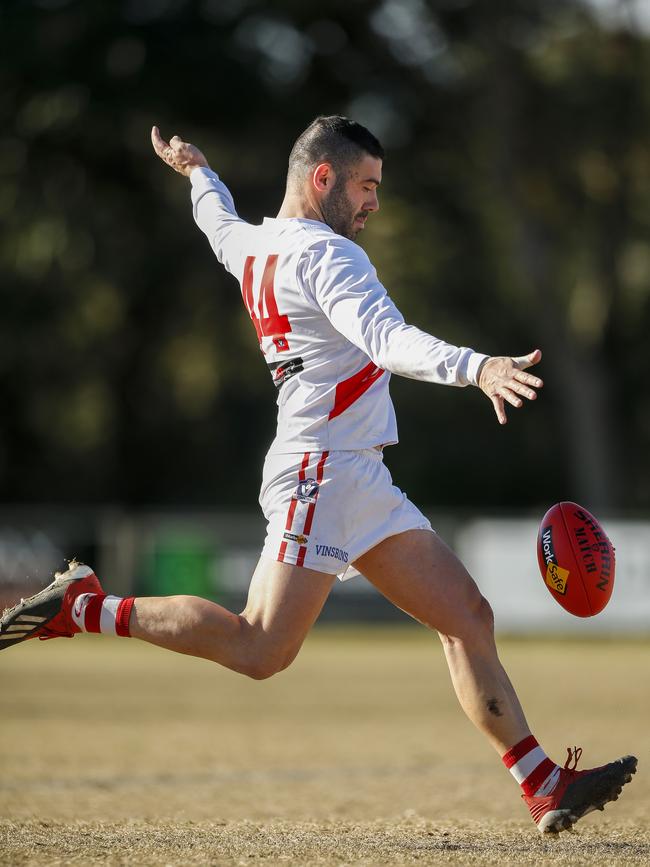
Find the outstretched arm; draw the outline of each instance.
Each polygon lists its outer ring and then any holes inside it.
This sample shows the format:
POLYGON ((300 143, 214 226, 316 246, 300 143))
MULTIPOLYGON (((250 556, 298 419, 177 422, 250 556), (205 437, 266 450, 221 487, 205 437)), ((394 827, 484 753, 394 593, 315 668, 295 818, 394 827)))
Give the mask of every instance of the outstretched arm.
POLYGON ((386 292, 365 252, 352 241, 333 234, 329 239, 317 241, 305 250, 300 263, 299 274, 306 293, 328 318, 336 330, 365 353, 379 367, 398 375, 423 381, 454 386, 477 385, 478 368, 488 360, 488 356, 474 352, 471 348, 452 345, 411 325, 406 324, 402 315, 386 292))
POLYGON ((500 424, 506 424, 507 420, 505 409, 505 401, 517 409, 523 405, 522 397, 532 400, 536 399, 536 390, 543 386, 543 381, 537 377, 523 371, 541 361, 542 353, 538 348, 527 355, 516 357, 492 357, 483 363, 478 376, 477 382, 478 386, 491 400, 500 424))
POLYGON ((351 241, 336 235, 326 241, 318 241, 305 250, 301 262, 302 283, 336 329, 370 357, 377 366, 403 376, 440 384, 463 386, 476 385, 491 399, 500 425, 506 423, 505 401, 518 408, 524 404, 521 398, 536 399, 535 389, 542 386, 542 380, 522 371, 542 359, 539 350, 518 358, 485 356, 466 347, 453 346, 404 322, 404 318, 389 297, 364 251, 351 241))
POLYGON ((239 276, 242 271, 247 223, 239 218, 230 192, 215 172, 211 170, 205 156, 197 147, 174 136, 167 142, 163 139, 158 128, 154 126, 151 133, 153 147, 159 158, 177 172, 191 179, 193 211, 195 222, 208 238, 215 254, 229 272, 239 276))

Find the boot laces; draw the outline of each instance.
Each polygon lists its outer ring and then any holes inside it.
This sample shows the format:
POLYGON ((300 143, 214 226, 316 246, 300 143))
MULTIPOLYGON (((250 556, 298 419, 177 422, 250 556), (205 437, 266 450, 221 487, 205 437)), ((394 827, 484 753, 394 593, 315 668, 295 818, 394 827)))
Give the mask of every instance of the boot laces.
POLYGON ((567 758, 564 766, 565 770, 569 770, 572 771, 576 770, 578 762, 579 761, 583 751, 581 747, 574 746, 573 748, 567 746, 567 758), (570 766, 573 761, 572 767, 570 766))

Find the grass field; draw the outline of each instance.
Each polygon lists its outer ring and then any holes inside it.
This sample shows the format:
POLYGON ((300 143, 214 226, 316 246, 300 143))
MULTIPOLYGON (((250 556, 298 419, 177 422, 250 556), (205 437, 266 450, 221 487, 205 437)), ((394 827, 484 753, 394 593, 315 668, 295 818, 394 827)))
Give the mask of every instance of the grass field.
POLYGON ((639 771, 619 802, 585 818, 574 833, 544 840, 535 830, 512 779, 457 707, 438 640, 419 628, 347 629, 330 627, 315 630, 293 667, 270 681, 252 682, 205 662, 175 655, 132 641, 83 636, 72 641, 34 642, 5 651, 0 658, 0 865, 112 864, 337 865, 466 864, 650 864, 650 641, 502 641, 501 656, 523 700, 533 731, 556 760, 564 759, 566 745, 583 745, 585 768, 633 751, 640 758, 639 771))

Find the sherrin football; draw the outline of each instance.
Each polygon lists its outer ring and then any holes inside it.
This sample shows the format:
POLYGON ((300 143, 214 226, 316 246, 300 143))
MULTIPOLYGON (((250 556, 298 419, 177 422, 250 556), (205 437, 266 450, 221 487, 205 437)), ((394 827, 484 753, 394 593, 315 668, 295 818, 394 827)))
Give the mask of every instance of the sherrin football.
POLYGON ((571 614, 580 617, 589 617, 597 614, 605 608, 612 594, 615 571, 615 557, 614 548, 598 520, 585 509, 573 502, 561 502, 552 506, 545 515, 540 526, 537 543, 537 553, 540 570, 545 583, 554 599, 571 614))

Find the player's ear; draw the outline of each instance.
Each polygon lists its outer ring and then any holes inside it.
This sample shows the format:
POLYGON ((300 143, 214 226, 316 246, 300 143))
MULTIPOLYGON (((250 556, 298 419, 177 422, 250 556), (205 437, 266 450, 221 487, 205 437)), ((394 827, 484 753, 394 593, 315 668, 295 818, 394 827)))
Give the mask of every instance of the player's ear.
POLYGON ((335 174, 332 166, 328 163, 321 163, 313 170, 312 177, 312 183, 315 189, 320 192, 326 192, 331 189, 334 184, 335 174))

